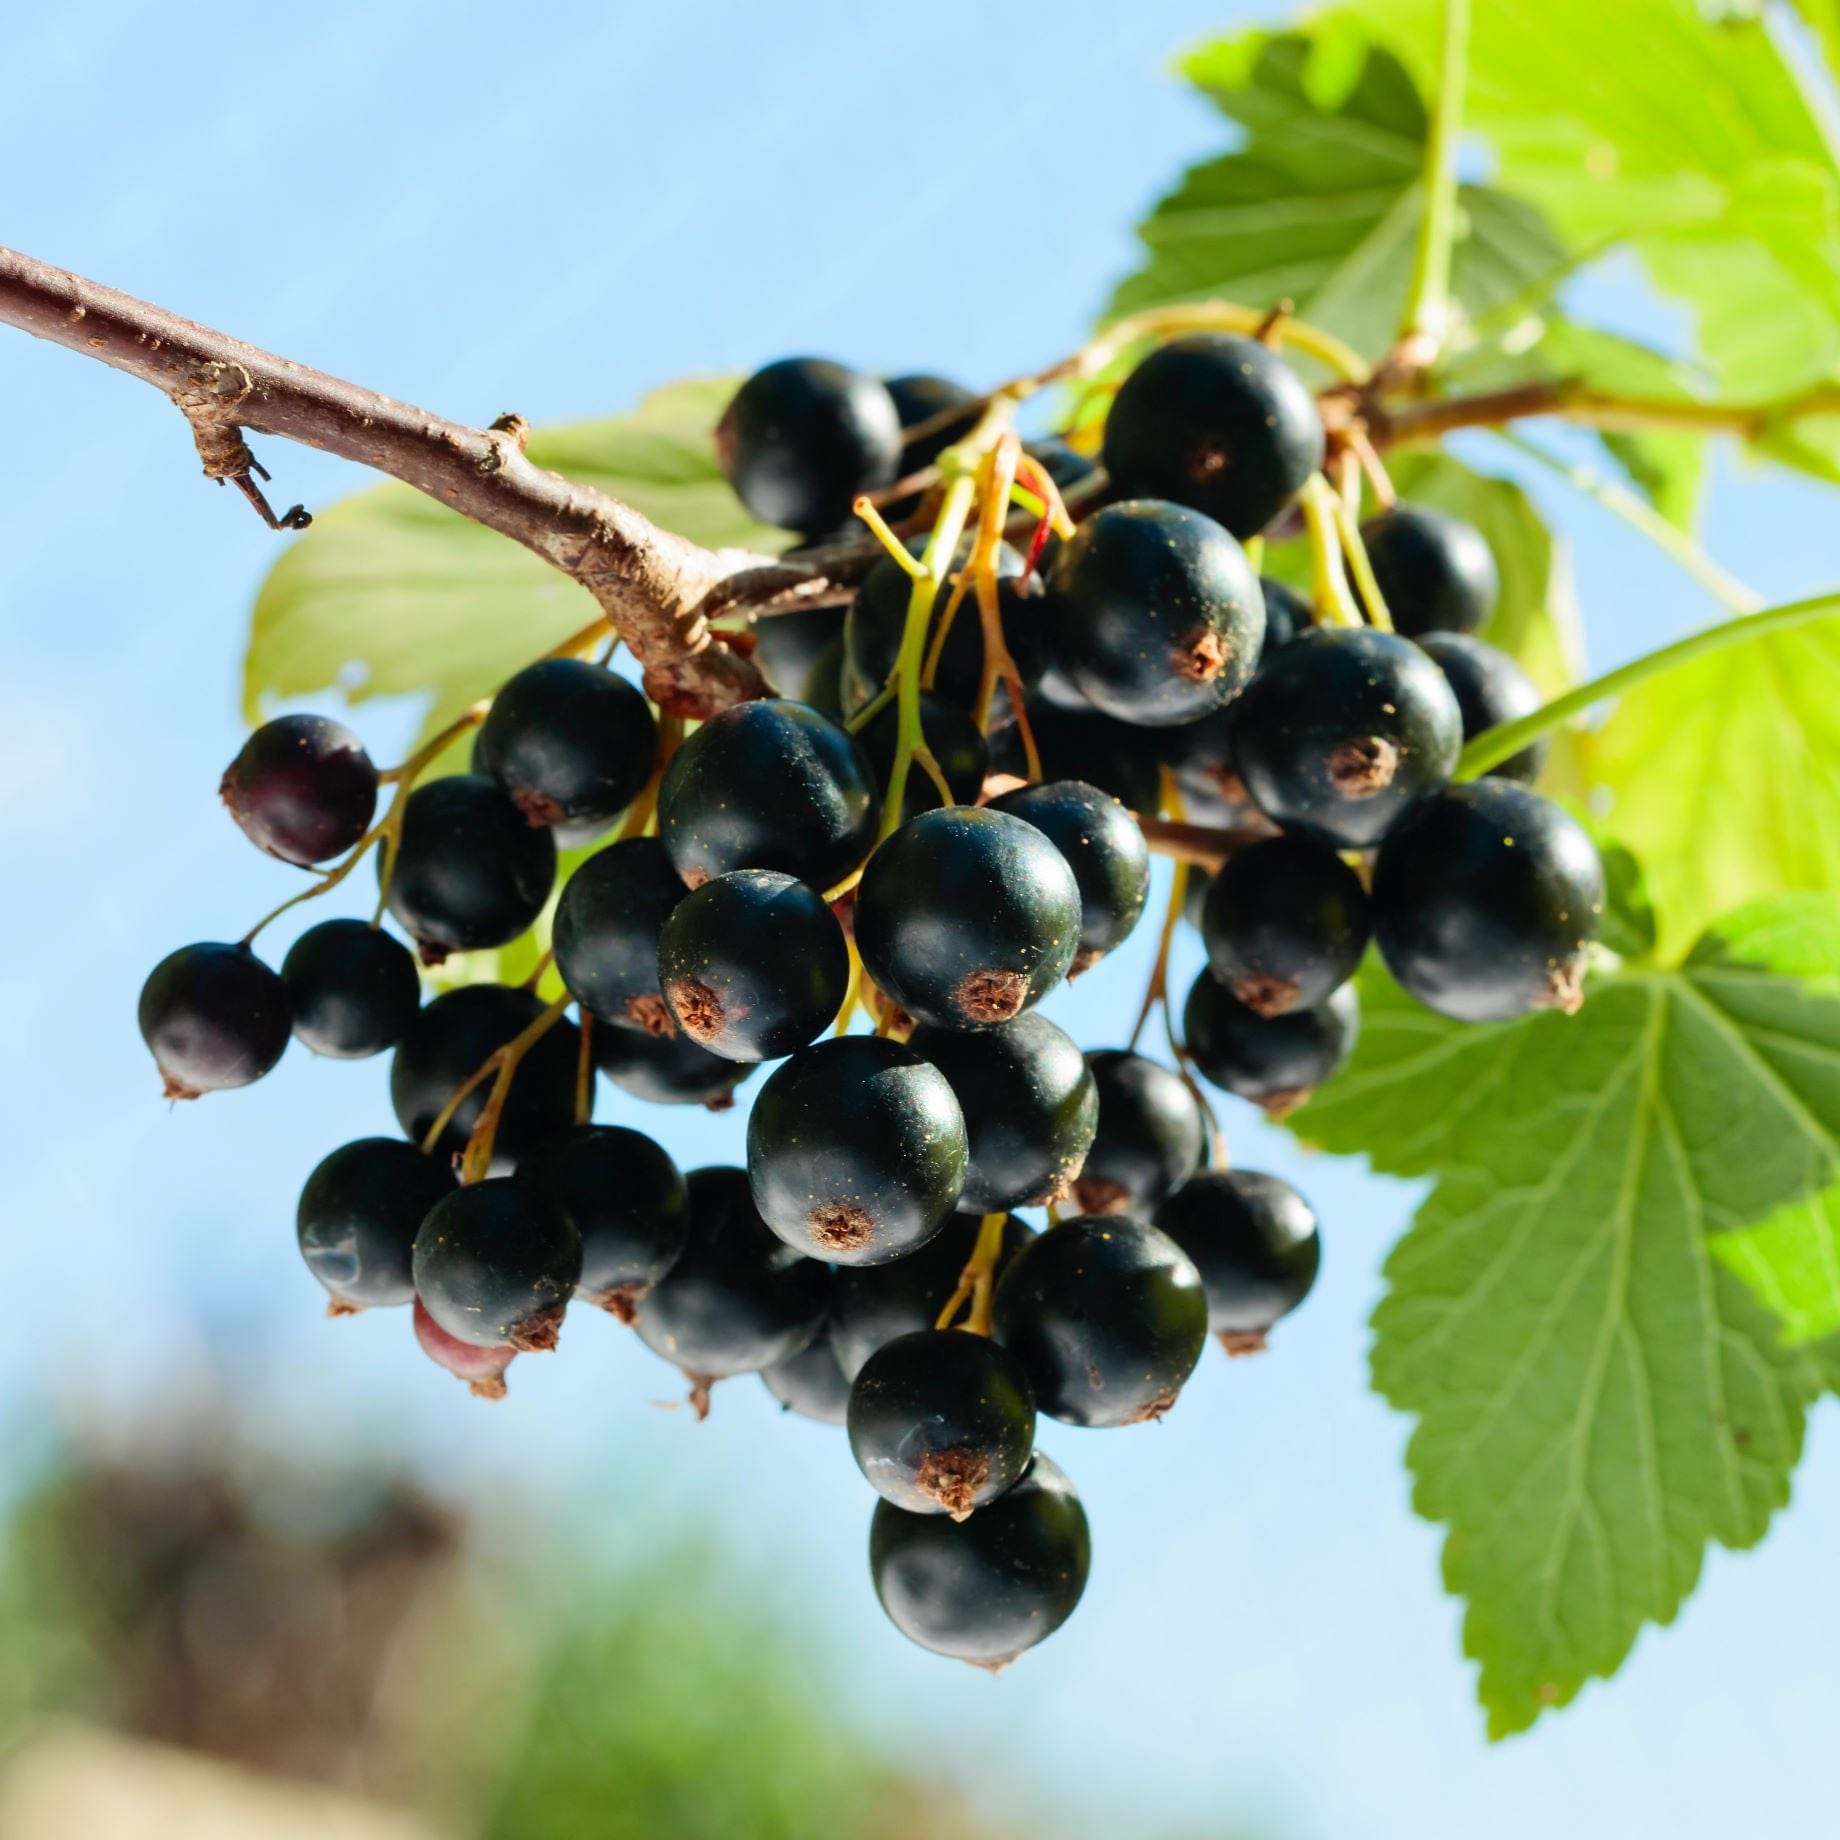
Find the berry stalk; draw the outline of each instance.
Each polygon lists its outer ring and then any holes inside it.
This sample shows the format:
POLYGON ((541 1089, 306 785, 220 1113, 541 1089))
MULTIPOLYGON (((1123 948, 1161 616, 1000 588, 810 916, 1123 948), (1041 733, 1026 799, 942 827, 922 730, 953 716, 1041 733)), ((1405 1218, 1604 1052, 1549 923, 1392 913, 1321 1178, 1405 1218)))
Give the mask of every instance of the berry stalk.
POLYGON ((1831 593, 1765 610, 1697 632, 1610 671, 1551 700, 1527 717, 1486 730, 1463 749, 1454 777, 1459 782, 1477 779, 1536 739, 1590 710, 1595 704, 1624 693, 1648 679, 1728 647, 1840 614, 1840 594, 1831 593))

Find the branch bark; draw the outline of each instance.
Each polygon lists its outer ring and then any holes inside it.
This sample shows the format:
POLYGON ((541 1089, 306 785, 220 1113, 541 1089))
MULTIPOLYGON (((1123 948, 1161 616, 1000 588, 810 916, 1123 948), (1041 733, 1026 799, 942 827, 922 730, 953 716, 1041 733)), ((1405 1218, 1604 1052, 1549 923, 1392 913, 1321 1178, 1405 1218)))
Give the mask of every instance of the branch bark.
POLYGON ((459 424, 277 356, 112 289, 0 246, 0 320, 138 378, 163 392, 187 416, 209 477, 233 480, 274 527, 300 527, 305 514, 297 507, 277 520, 251 476, 260 471, 241 435, 247 429, 304 443, 386 473, 531 550, 587 590, 643 666, 648 691, 663 708, 700 716, 764 692, 750 659, 710 632, 710 611, 744 612, 748 601, 767 592, 786 604, 806 604, 857 572, 865 552, 845 551, 796 566, 741 550, 707 550, 657 527, 631 506, 531 463, 523 452, 523 422, 506 416, 486 430, 459 424))

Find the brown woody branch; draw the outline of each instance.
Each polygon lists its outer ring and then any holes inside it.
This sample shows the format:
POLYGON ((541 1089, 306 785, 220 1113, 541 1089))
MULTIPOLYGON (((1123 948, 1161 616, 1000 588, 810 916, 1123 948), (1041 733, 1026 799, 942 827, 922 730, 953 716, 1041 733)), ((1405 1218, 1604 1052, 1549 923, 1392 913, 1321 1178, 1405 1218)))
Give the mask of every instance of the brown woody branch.
POLYGON ((665 708, 701 715, 761 693, 763 685, 751 661, 709 631, 710 611, 744 612, 756 594, 787 604, 809 604, 860 572, 873 551, 850 545, 787 565, 746 551, 705 549, 659 528, 622 501, 532 464, 524 455, 522 420, 505 416, 485 430, 458 424, 282 358, 25 255, 0 246, 0 320, 137 377, 167 394, 191 425, 208 477, 234 482, 273 528, 301 528, 309 519, 299 506, 276 518, 254 478, 265 477, 242 436, 245 429, 294 440, 384 472, 528 548, 586 589, 644 667, 647 691, 665 708))

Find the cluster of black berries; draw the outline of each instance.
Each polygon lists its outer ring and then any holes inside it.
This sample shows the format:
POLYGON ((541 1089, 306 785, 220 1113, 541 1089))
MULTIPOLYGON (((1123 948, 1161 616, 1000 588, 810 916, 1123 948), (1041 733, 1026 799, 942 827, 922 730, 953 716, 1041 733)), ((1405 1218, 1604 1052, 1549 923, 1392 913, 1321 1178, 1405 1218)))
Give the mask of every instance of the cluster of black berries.
MULTIPOLYGON (((1324 454, 1324 429, 1310 393, 1262 344, 1208 334, 1161 347, 1121 387, 1096 464, 1056 442, 1029 449, 1083 516, 1034 568, 1002 558, 1002 623, 1022 689, 980 720, 985 629, 965 619, 942 638, 921 708, 923 739, 947 784, 911 774, 900 813, 883 814, 902 739, 895 706, 850 730, 898 666, 910 584, 892 558, 871 568, 850 608, 764 621, 757 657, 780 695, 724 710, 669 748, 645 699, 602 665, 552 657, 503 685, 479 729, 471 772, 416 785, 376 824, 380 776, 349 731, 319 717, 284 717, 256 731, 223 780, 241 828, 273 855, 307 866, 376 846, 386 908, 428 962, 518 938, 550 903, 559 851, 629 819, 561 888, 550 931, 561 1002, 505 985, 467 984, 422 1003, 411 951, 373 923, 335 919, 307 931, 275 974, 243 943, 188 946, 156 967, 141 998, 141 1029, 175 1098, 248 1083, 272 1068, 292 1033, 323 1055, 394 1053, 389 1087, 402 1135, 348 1143, 315 1168, 299 1198, 299 1245, 338 1312, 406 1303, 428 1355, 490 1396, 517 1353, 551 1349, 572 1299, 604 1307, 689 1378, 700 1408, 715 1380, 755 1372, 789 1409, 846 1427, 854 1456, 878 1494, 870 1557, 880 1601, 903 1632, 936 1652, 997 1666, 1057 1629, 1085 1587, 1089 1529, 1073 1485, 1034 1445, 1038 1413, 1083 1427, 1144 1423, 1170 1408, 1213 1331, 1231 1353, 1252 1351, 1312 1287, 1321 1252, 1314 1213, 1283 1181, 1223 1167, 1192 1079, 1126 1048, 1084 1053, 1035 1006, 1131 934, 1149 890, 1144 830, 1166 784, 1232 847, 1198 910, 1210 964, 1185 1005, 1186 1056, 1214 1084, 1276 1110, 1332 1073, 1353 1039, 1352 973, 1371 934, 1406 987, 1449 1014, 1490 1017, 1573 999, 1601 893, 1596 857, 1572 821, 1510 777, 1449 786, 1460 740, 1529 706, 1527 680, 1473 636, 1493 593, 1489 551, 1466 526, 1399 508, 1367 525, 1368 555, 1400 632, 1314 625, 1306 603, 1254 571, 1240 542, 1284 516, 1324 454), (747 1167, 680 1171, 648 1136, 591 1120, 593 1068, 639 1100, 719 1106, 770 1060, 747 1124, 747 1167), (863 1010, 875 1033, 825 1033, 863 1010), (1039 1233, 1012 1210, 1047 1207, 1039 1233)), ((921 475, 891 518, 925 522, 929 466, 977 421, 979 401, 937 378, 877 381, 816 360, 785 360, 748 380, 717 431, 725 469, 754 513, 807 535, 831 532, 858 496, 921 475)))

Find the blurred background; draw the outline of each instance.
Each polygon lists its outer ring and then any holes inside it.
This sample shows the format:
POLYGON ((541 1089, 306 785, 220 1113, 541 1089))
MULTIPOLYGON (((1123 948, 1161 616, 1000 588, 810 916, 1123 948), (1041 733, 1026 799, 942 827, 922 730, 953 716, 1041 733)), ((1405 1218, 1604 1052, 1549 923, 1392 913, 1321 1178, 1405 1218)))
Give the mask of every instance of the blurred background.
MULTIPOLYGON (((241 736, 237 676, 248 604, 279 544, 232 494, 205 489, 180 420, 147 388, 7 331, 0 334, 0 476, 0 1084, 6 1130, 5 1264, 15 1321, 0 1356, 0 1837, 625 1836, 898 1840, 1043 1834, 1275 1840, 1667 1831, 1679 1840, 1829 1821, 1840 1599, 1828 1586, 1840 1491, 1836 1413, 1817 1408, 1793 1512, 1752 1555, 1716 1553, 1677 1628, 1646 1632, 1619 1678, 1511 1744, 1486 1745, 1432 1528, 1412 1516, 1401 1458, 1408 1427, 1366 1391, 1366 1319, 1414 1192, 1308 1154, 1235 1107, 1234 1158, 1297 1181, 1324 1217, 1324 1280, 1262 1361, 1208 1360, 1171 1420, 1129 1438, 1052 1428, 1045 1446, 1077 1478, 1095 1528, 1095 1571, 1079 1616, 999 1680, 913 1650, 880 1617, 863 1557, 871 1498, 837 1432, 783 1415, 754 1379, 724 1383, 706 1425, 681 1410, 679 1381, 609 1319, 573 1322, 560 1359, 518 1362, 507 1402, 483 1406, 414 1351, 404 1312, 330 1324, 292 1242, 297 1187, 326 1149, 389 1124, 385 1065, 288 1060, 250 1091, 169 1110, 133 1027, 141 978, 176 943, 237 935, 288 888, 223 818, 214 789, 241 736)), ((482 9, 384 0, 194 21, 127 0, 74 9, 26 0, 0 28, 10 80, 0 135, 6 241, 307 362, 473 422, 513 408, 540 423, 619 410, 656 383, 802 351, 987 384, 1075 346, 1131 256, 1130 227, 1185 163, 1221 148, 1221 123, 1167 73, 1175 50, 1274 8, 1216 0, 1067 0, 1051 9, 625 4, 482 9), (967 236, 967 212, 1002 196, 999 234, 967 236)), ((1544 475, 1527 481, 1573 537, 1594 661, 1610 665, 1706 616, 1697 586, 1544 475)), ((1820 585, 1833 567, 1811 493, 1780 477, 1717 478, 1707 546, 1773 600, 1820 585)), ((1152 946, 1153 926, 1048 1011, 1091 1046, 1126 1031, 1152 946)), ((684 1164, 740 1160, 742 1113, 647 1113, 604 1092, 600 1115, 651 1129, 684 1164)), ((275 503, 317 506, 369 482, 352 468, 268 441, 275 503)), ((1666 341, 1633 274, 1594 277, 1598 311, 1666 341)), ((371 701, 354 718, 379 760, 397 758, 417 711, 371 701)))

